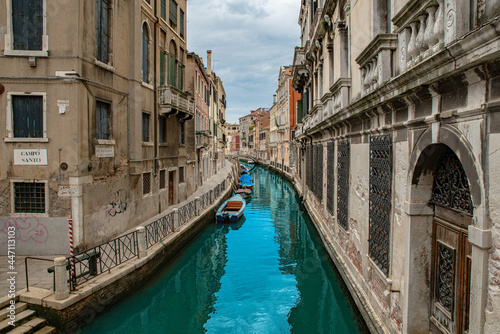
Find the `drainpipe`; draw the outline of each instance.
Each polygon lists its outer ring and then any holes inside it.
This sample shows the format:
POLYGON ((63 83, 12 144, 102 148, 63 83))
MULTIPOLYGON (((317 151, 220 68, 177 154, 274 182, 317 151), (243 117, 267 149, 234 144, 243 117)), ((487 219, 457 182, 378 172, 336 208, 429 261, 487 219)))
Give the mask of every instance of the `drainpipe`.
POLYGON ((157 50, 157 46, 159 46, 158 36, 157 32, 159 20, 157 13, 157 3, 155 3, 154 7, 154 15, 155 19, 154 30, 154 64, 153 78, 154 92, 154 100, 153 125, 153 132, 154 146, 153 173, 156 178, 158 165, 157 160, 159 142, 158 133, 157 135, 158 129, 158 93, 157 70, 157 50))

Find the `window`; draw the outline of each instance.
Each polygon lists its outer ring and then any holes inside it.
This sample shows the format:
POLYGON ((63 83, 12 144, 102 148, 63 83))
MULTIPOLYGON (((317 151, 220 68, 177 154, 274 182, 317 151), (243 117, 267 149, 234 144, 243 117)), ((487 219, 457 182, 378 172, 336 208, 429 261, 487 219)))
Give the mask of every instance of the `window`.
POLYGON ((180 166, 182 167, 179 167, 179 183, 181 183, 185 182, 185 170, 184 166, 180 166))
POLYGON ((96 59, 102 62, 108 63, 108 52, 109 32, 108 34, 109 25, 108 20, 109 6, 106 0, 96 0, 96 42, 97 46, 96 59))
POLYGON ((5 46, 4 55, 35 56, 48 56, 48 37, 46 34, 46 0, 9 0, 7 3, 7 13, 10 13, 7 17, 7 33, 5 36, 5 46))
POLYGON ((142 174, 143 178, 143 195, 145 195, 151 193, 151 172, 147 172, 142 174))
POLYGON ((391 139, 389 135, 370 136, 370 177, 369 181, 370 185, 369 194, 369 256, 385 275, 388 276, 389 272, 390 261, 389 257, 390 245, 391 214, 392 210, 391 197, 392 175, 392 166, 391 139))
POLYGON ((185 142, 185 134, 184 127, 185 129, 185 124, 184 122, 180 122, 179 125, 179 144, 183 145, 185 142))
POLYGON ((169 22, 171 27, 175 28, 175 27, 177 24, 177 4, 174 0, 170 0, 169 5, 169 22))
POLYGON ((143 113, 142 116, 142 138, 143 142, 149 142, 150 138, 149 130, 150 126, 150 115, 147 113, 143 113))
POLYGON ((166 0, 161 0, 161 18, 163 18, 166 22, 166 0))
POLYGON ((111 104, 99 101, 96 101, 96 139, 110 139, 110 105, 111 104))
POLYGON ((166 132, 167 134, 167 126, 166 117, 161 116, 160 118, 159 116, 159 142, 162 143, 167 143, 166 132))
POLYGON ((47 183, 41 182, 13 182, 13 190, 14 196, 13 207, 14 213, 46 213, 46 192, 45 188, 47 183))
POLYGON ((348 230, 348 223, 349 191, 349 169, 350 167, 349 163, 350 156, 349 143, 346 139, 338 142, 337 159, 337 220, 339 224, 344 230, 348 230))
POLYGON ((142 45, 142 81, 148 83, 149 81, 149 32, 146 23, 143 24, 142 45))
POLYGON ((160 170, 159 179, 159 188, 161 189, 165 189, 166 187, 166 170, 164 169, 162 170, 160 170))
POLYGON ((11 99, 12 103, 12 110, 13 132, 15 138, 44 138, 44 125, 45 119, 44 104, 44 96, 20 95, 12 95, 11 99))
POLYGON ((185 15, 183 10, 181 8, 180 13, 180 18, 179 16, 180 24, 180 36, 183 37, 184 37, 184 15, 185 15))
POLYGON ((174 56, 170 54, 168 54, 167 59, 167 64, 168 78, 167 84, 171 86, 176 86, 176 60, 174 56))

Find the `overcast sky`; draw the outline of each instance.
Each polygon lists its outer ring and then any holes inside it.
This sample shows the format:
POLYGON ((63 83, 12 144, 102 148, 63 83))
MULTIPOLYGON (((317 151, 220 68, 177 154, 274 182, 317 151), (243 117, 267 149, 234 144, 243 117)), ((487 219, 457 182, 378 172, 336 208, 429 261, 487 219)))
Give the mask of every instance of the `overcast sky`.
POLYGON ((275 94, 280 66, 292 65, 295 46, 300 46, 300 29, 298 23, 300 0, 187 0, 187 21, 187 37, 188 51, 199 55, 207 66, 206 50, 212 50, 212 68, 223 82, 227 97, 226 120, 231 123, 237 123, 239 118, 260 107, 271 108, 273 101, 273 94, 275 94))

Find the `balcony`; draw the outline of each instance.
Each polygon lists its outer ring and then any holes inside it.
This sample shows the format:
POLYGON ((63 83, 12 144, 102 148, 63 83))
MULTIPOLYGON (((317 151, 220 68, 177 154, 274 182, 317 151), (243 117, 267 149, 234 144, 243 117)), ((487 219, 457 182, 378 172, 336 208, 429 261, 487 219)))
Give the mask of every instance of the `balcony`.
POLYGON ((373 91, 392 77, 393 70, 392 61, 392 56, 398 47, 397 34, 379 34, 356 59, 356 62, 360 65, 361 77, 361 94, 363 96, 373 91))
POLYGON ((209 130, 204 130, 200 131, 197 131, 196 134, 196 145, 197 149, 202 148, 206 148, 210 146, 212 141, 212 135, 211 135, 209 130))
POLYGON ((181 120, 188 120, 194 117, 194 99, 188 94, 183 92, 172 86, 161 86, 158 91, 159 95, 160 114, 168 116, 178 115, 181 120))
POLYGON ((308 80, 309 73, 306 67, 306 62, 305 49, 302 47, 296 47, 295 50, 293 64, 293 75, 292 84, 295 90, 302 92, 303 88, 308 80))
POLYGON ((469 16, 467 7, 456 0, 452 0, 444 2, 444 0, 418 0, 408 2, 394 18, 393 23, 397 27, 396 31, 398 35, 399 62, 400 74, 410 69, 443 49, 445 45, 456 40, 469 30, 469 16))

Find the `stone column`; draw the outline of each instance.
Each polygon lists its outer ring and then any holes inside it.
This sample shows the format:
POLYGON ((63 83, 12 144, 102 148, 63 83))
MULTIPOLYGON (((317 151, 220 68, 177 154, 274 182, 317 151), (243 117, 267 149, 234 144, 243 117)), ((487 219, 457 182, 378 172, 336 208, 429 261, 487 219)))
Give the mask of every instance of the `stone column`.
POLYGON ((138 244, 138 249, 139 253, 137 257, 142 258, 147 256, 147 248, 146 231, 144 226, 140 226, 136 228, 137 232, 138 244))
POLYGON ((66 267, 67 263, 67 259, 64 257, 59 257, 54 259, 55 291, 55 300, 61 300, 65 299, 69 297, 68 273, 66 267))
POLYGON ((200 215, 201 207, 201 201, 200 197, 196 197, 195 200, 195 210, 196 216, 199 216, 200 215))
POLYGON ((178 208, 174 208, 173 210, 174 228, 174 232, 179 232, 180 230, 180 224, 179 217, 178 208))

